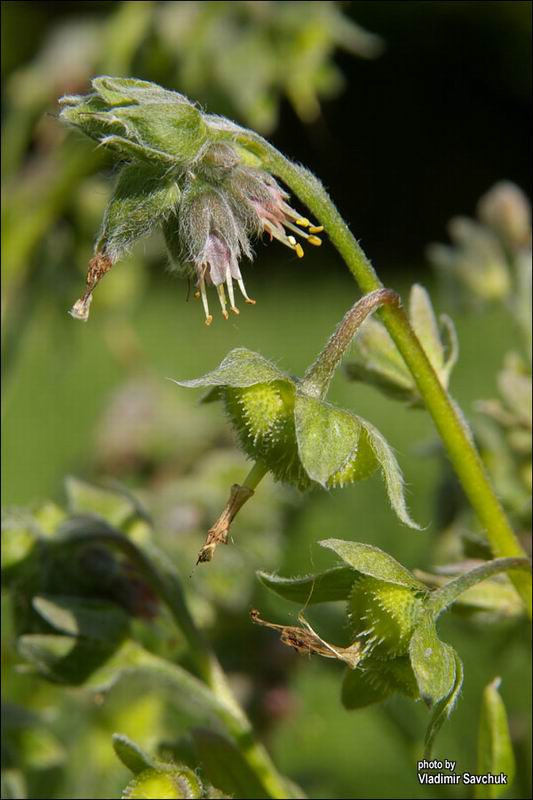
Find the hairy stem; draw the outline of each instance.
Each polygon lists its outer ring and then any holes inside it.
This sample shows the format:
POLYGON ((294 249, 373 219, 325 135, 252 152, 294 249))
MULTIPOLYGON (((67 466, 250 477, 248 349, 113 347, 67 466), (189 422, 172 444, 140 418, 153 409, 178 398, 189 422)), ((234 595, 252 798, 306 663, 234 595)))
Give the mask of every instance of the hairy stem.
MULTIPOLYGON (((397 306, 385 306, 378 313, 412 374, 427 408, 433 419, 464 490, 485 531, 495 557, 524 557, 525 553, 518 540, 495 493, 461 412, 440 382, 402 308, 397 306)), ((232 135, 237 142, 260 159, 262 166, 283 181, 300 199, 316 217, 343 258, 363 293, 373 292, 383 287, 373 267, 338 211, 322 184, 311 172, 293 163, 260 136, 250 131, 232 135)), ((531 575, 521 572, 514 572, 512 579, 531 617, 531 575)))
POLYGON ((364 296, 347 312, 315 361, 308 369, 304 375, 303 382, 306 392, 320 398, 325 398, 330 383, 336 369, 360 326, 371 313, 383 305, 399 305, 401 301, 397 293, 389 289, 379 289, 364 296))
POLYGON ((528 558, 510 557, 512 558, 501 558, 489 561, 450 581, 440 588, 433 592, 430 598, 429 605, 435 618, 441 614, 462 594, 473 586, 497 574, 513 570, 522 570, 531 573, 531 564, 528 558))
POLYGON ((193 620, 186 602, 179 575, 170 562, 152 546, 141 547, 103 521, 94 517, 79 517, 62 527, 63 541, 75 545, 99 543, 120 550, 137 568, 152 588, 167 606, 178 627, 188 643, 191 659, 197 672, 219 702, 219 716, 236 743, 243 757, 262 783, 268 796, 272 798, 287 798, 287 788, 266 750, 255 738, 251 724, 233 695, 220 664, 193 620))

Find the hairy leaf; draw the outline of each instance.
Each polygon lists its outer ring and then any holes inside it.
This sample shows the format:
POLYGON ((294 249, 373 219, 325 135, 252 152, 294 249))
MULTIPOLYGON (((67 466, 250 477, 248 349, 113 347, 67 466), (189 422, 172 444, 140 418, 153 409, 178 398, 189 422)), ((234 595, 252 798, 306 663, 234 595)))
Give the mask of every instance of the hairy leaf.
POLYGON ((359 419, 368 434, 371 446, 381 467, 391 505, 396 514, 402 522, 412 528, 420 530, 421 526, 412 520, 408 512, 405 500, 403 477, 400 468, 392 450, 386 440, 378 430, 366 420, 359 419))
POLYGON ((34 596, 32 603, 34 608, 40 615, 44 619, 59 632, 72 636, 83 636, 97 641, 110 642, 122 639, 127 633, 129 626, 129 618, 117 605, 105 601, 63 596, 50 595, 46 596, 34 596))
POLYGON ((248 387, 260 383, 269 383, 275 381, 284 381, 292 383, 290 376, 280 370, 273 364, 262 356, 244 348, 236 348, 230 352, 216 369, 199 378, 185 381, 173 381, 179 385, 190 388, 221 386, 242 387, 248 387))
POLYGON ((295 404, 295 424, 299 455, 303 466, 310 478, 325 487, 329 478, 356 457, 361 428, 358 418, 350 412, 339 409, 319 399, 301 394, 297 394, 295 404))
POLYGON ((455 665, 455 677, 452 689, 448 695, 436 703, 432 710, 431 716, 425 736, 424 749, 424 758, 430 759, 434 740, 441 727, 451 714, 457 702, 462 687, 464 671, 462 663, 458 655, 452 648, 448 648, 453 654, 455 665))
POLYGON ((159 224, 170 215, 177 212, 177 205, 179 201, 180 191, 173 177, 166 177, 160 169, 156 171, 152 165, 135 163, 123 167, 114 193, 107 207, 98 240, 97 249, 105 252, 113 262, 130 249, 136 240, 148 234, 159 224))
POLYGON ((404 567, 391 556, 378 548, 371 545, 338 539, 327 539, 318 543, 322 546, 332 550, 347 564, 353 569, 361 573, 384 581, 420 591, 426 594, 428 589, 419 581, 404 567))
POLYGON ((306 606, 324 602, 346 600, 350 593, 355 579, 354 573, 351 568, 340 566, 317 574, 300 577, 286 578, 259 571, 257 575, 260 581, 270 590, 287 600, 306 606))
POLYGON ((412 667, 416 677, 421 697, 431 706, 448 697, 453 688, 456 677, 455 652, 450 646, 440 641, 437 634, 436 628, 430 613, 426 612, 420 617, 410 643, 409 652, 412 667))
POLYGON ((124 734, 114 733, 112 737, 113 747, 117 756, 123 764, 135 774, 137 774, 145 769, 153 767, 157 767, 158 762, 145 752, 134 742, 124 734))

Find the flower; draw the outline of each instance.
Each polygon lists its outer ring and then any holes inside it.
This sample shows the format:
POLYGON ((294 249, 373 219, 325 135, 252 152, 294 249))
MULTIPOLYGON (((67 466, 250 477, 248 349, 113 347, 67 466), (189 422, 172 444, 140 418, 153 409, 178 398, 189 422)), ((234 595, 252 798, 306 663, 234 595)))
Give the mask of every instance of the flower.
POLYGON ((120 172, 115 191, 106 210, 87 278, 86 291, 70 312, 75 318, 87 320, 94 288, 116 261, 141 237, 150 234, 159 224, 163 231, 171 264, 177 271, 195 279, 195 296, 201 298, 207 326, 212 322, 207 293, 208 286, 216 287, 223 317, 228 320, 227 305, 235 314, 240 313, 235 300, 234 281, 248 304, 255 304, 246 291, 239 264, 243 256, 253 259, 252 239, 265 233, 291 248, 300 259, 305 253, 295 234, 314 246, 322 244, 317 234, 322 230, 292 208, 287 201, 289 196, 268 172, 243 162, 242 155, 234 141, 221 142, 219 137, 237 134, 240 129, 225 119, 205 114, 181 95, 145 81, 104 77, 92 80, 93 94, 61 98, 61 117, 116 154, 117 159, 125 163, 120 172))
MULTIPOLYGON (((296 233, 316 247, 322 243, 317 234, 323 227, 311 225, 308 219, 300 215, 286 202, 288 195, 267 172, 239 164, 234 149, 229 145, 214 144, 208 148, 197 169, 187 174, 179 211, 179 240, 174 248, 178 253, 178 268, 192 274, 196 281, 196 297, 201 298, 207 326, 212 322, 206 288, 215 285, 224 319, 228 319, 226 288, 231 312, 240 314, 235 302, 234 281, 247 304, 256 304, 247 294, 239 265, 242 256, 253 258, 251 238, 266 233, 296 252, 300 259, 305 253, 292 232, 296 233)), ((166 233, 167 246, 175 233, 166 233)))

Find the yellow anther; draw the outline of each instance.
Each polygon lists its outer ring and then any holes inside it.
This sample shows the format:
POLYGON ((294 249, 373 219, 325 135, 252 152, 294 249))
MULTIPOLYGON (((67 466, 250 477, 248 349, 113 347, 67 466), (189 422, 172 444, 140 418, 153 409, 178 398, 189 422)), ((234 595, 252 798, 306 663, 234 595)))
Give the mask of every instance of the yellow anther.
POLYGON ((322 226, 312 226, 309 228, 309 232, 313 234, 322 232, 324 229, 324 227, 322 226))
POLYGON ((205 320, 205 324, 206 326, 210 326, 213 320, 213 316, 209 314, 206 318, 205 320))
POLYGON ((294 246, 295 251, 298 257, 298 258, 302 258, 304 255, 304 251, 301 245, 302 244, 296 243, 294 246))
POLYGON ((322 244, 322 240, 318 237, 312 235, 307 238, 307 241, 311 244, 316 246, 320 246, 322 244))
POLYGON ((302 227, 309 227, 311 224, 309 220, 306 218, 302 217, 295 220, 296 224, 302 227))

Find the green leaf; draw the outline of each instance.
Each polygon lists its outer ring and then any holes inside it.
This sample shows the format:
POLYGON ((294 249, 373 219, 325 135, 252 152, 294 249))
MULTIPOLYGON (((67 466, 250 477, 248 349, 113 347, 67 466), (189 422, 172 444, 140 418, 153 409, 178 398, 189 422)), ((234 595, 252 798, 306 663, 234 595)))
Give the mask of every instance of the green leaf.
POLYGON ((486 785, 480 784, 475 787, 474 798, 497 798, 507 791, 514 778, 515 772, 515 761, 505 706, 499 692, 501 680, 497 678, 484 689, 481 711, 478 741, 478 751, 477 774, 484 774, 490 773, 495 774, 504 773, 507 777, 507 785, 486 785))
POLYGON ((295 404, 295 424, 299 455, 303 466, 310 478, 325 487, 329 478, 344 467, 356 457, 361 428, 358 418, 350 412, 339 409, 323 401, 304 394, 297 394, 295 404))
POLYGON ((137 239, 147 235, 160 223, 171 214, 176 213, 180 195, 180 191, 173 177, 167 178, 161 169, 156 170, 153 165, 136 163, 122 167, 115 191, 107 207, 98 240, 97 249, 103 250, 114 262, 130 248, 137 239))
POLYGON ((53 627, 61 633, 76 637, 81 636, 104 642, 120 640, 127 634, 129 627, 129 618, 116 604, 104 601, 63 596, 42 595, 33 597, 32 604, 35 610, 53 627))
POLYGON ((166 153, 176 158, 176 164, 181 166, 195 158, 207 139, 207 127, 199 110, 190 104, 160 103, 155 105, 129 106, 115 109, 114 115, 125 124, 129 139, 137 143, 166 153))
POLYGON ((408 512, 404 495, 403 477, 399 466, 392 449, 379 431, 367 421, 360 418, 360 423, 367 431, 370 444, 381 467, 391 505, 396 514, 402 522, 412 528, 420 530, 420 526, 412 520, 408 512))
POLYGON ((116 491, 92 485, 69 475, 65 482, 65 487, 69 511, 74 514, 85 514, 98 515, 115 527, 119 527, 134 517, 143 516, 142 510, 135 498, 122 491, 116 491))
POLYGON ((261 583, 276 594, 287 600, 303 605, 313 605, 319 603, 346 600, 350 594, 355 578, 353 569, 340 566, 325 571, 315 575, 310 575, 301 577, 285 578, 276 575, 258 571, 257 575, 261 583))
POLYGON ((198 759, 202 766, 202 772, 206 774, 210 782, 225 794, 237 798, 263 798, 267 795, 267 791, 259 779, 257 774, 253 771, 239 750, 225 737, 213 731, 204 729, 197 729, 192 731, 193 740, 198 759))
POLYGON ((421 697, 431 706, 448 696, 452 690, 456 676, 455 655, 453 648, 439 640, 430 612, 426 611, 420 618, 410 643, 409 652, 411 663, 418 685, 421 697))
POLYGON ((444 361, 444 353, 440 337, 437 321, 429 295, 425 288, 418 284, 414 284, 411 289, 409 304, 409 315, 411 323, 420 341, 427 356, 437 373, 441 371, 444 361))
POLYGON ((131 103, 144 104, 142 103, 156 104, 160 103, 167 104, 173 103, 191 105, 190 101, 183 95, 172 91, 166 90, 154 83, 133 78, 119 78, 108 76, 100 76, 92 80, 92 85, 98 94, 111 106, 127 105, 131 103))
POLYGON ((456 329, 452 319, 447 314, 440 314, 440 320, 442 331, 441 338, 443 343, 444 355, 444 362, 440 373, 441 381, 446 388, 448 386, 450 374, 458 359, 459 355, 459 344, 456 329))
POLYGON ((477 584, 498 573, 519 569, 531 572, 531 565, 528 558, 512 557, 495 559, 471 570, 450 581, 432 594, 428 605, 435 619, 442 613, 463 593, 477 584))
POLYGON ((134 742, 124 734, 114 733, 112 737, 113 747, 117 756, 124 765, 133 773, 137 774, 148 768, 156 768, 158 762, 146 753, 134 742))
POLYGON ((367 319, 362 327, 355 340, 355 351, 356 359, 347 365, 346 370, 350 379, 366 382, 376 386, 386 393, 400 399, 408 400, 412 399, 414 387, 412 378, 406 367, 403 359, 384 325, 373 319, 367 319))
POLYGON ((60 635, 29 634, 19 637, 17 644, 18 651, 21 657, 27 661, 44 677, 51 681, 76 686, 84 684, 91 675, 95 671, 107 660, 117 647, 118 642, 105 642, 91 639, 60 635))
POLYGON ((132 142, 120 135, 113 134, 100 137, 100 144, 118 152, 125 160, 145 162, 151 165, 158 167, 165 165, 169 168, 176 168, 176 159, 169 154, 155 148, 150 147, 132 142))
POLYGON ((448 695, 436 703, 432 710, 431 716, 425 736, 424 749, 424 759, 430 759, 434 740, 441 727, 451 714, 457 702, 462 687, 464 671, 462 663, 459 657, 453 648, 448 648, 453 654, 455 665, 455 676, 452 689, 448 695))
POLYGON ((290 376, 280 370, 272 363, 258 354, 243 348, 236 348, 230 352, 216 369, 199 378, 185 381, 173 381, 180 386, 191 388, 220 386, 241 387, 247 387, 261 383, 269 383, 275 381, 283 381, 292 383, 290 376))
POLYGON ((391 556, 375 546, 338 539, 328 539, 318 542, 321 546, 333 550, 345 563, 358 572, 384 581, 420 591, 427 595, 427 588, 419 581, 404 567, 391 556))
POLYGON ((383 701, 391 694, 395 691, 395 686, 377 671, 371 669, 357 668, 353 670, 348 669, 345 674, 342 686, 341 696, 341 700, 344 707, 349 710, 353 710, 363 708, 383 701))
POLYGON ((97 692, 106 692, 129 675, 145 676, 152 686, 156 685, 168 698, 168 702, 172 704, 181 712, 200 722, 212 721, 221 718, 226 721, 232 713, 205 684, 182 667, 163 658, 154 655, 132 640, 127 640, 101 668, 90 675, 84 685, 88 689, 97 692))

